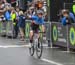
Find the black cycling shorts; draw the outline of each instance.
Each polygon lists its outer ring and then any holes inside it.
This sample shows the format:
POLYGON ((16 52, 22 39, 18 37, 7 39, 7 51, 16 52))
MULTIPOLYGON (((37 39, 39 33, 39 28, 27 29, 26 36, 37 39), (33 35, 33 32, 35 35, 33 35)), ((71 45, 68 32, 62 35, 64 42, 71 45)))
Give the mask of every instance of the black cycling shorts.
POLYGON ((39 31, 40 29, 39 30, 39 25, 37 24, 33 24, 32 22, 31 26, 31 30, 34 31, 39 31))

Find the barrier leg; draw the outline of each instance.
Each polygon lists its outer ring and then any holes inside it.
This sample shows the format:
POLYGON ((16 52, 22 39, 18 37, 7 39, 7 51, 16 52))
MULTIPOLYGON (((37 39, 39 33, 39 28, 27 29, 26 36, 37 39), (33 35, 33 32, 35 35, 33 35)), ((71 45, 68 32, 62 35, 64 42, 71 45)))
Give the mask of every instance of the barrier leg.
POLYGON ((50 23, 50 39, 48 43, 49 45, 50 43, 50 47, 53 48, 52 40, 51 33, 51 21, 50 23))
POLYGON ((66 29, 67 27, 67 52, 70 52, 69 43, 69 36, 68 29, 69 31, 68 27, 69 28, 67 24, 66 29))
POLYGON ((53 47, 52 38, 52 22, 50 22, 50 33, 51 31, 50 36, 50 43, 49 41, 50 45, 50 48, 53 48, 51 49, 56 48, 60 48, 58 47, 53 47))
POLYGON ((50 39, 48 41, 48 47, 53 48, 52 40, 51 33, 51 22, 49 23, 50 25, 50 39))

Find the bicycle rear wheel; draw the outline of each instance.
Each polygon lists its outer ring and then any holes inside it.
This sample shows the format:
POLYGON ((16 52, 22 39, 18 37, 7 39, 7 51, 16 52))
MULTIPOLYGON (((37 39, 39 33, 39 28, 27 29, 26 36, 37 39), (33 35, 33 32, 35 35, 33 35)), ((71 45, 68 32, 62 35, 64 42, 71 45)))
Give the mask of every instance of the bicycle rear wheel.
POLYGON ((39 40, 37 44, 36 45, 36 54, 39 59, 41 58, 43 50, 42 40, 39 40))
POLYGON ((31 47, 29 48, 29 52, 32 57, 34 54, 35 49, 34 48, 34 43, 31 43, 31 47))

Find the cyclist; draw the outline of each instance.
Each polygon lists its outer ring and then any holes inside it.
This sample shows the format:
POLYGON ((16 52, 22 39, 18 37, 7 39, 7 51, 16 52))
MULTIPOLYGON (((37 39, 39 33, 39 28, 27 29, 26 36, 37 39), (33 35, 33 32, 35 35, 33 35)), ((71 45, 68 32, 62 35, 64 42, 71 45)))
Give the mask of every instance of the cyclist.
MULTIPOLYGON (((33 43, 33 38, 34 32, 37 32, 39 34, 38 30, 39 32, 39 26, 42 25, 42 32, 46 31, 45 30, 44 24, 43 11, 42 10, 38 10, 37 13, 37 15, 34 15, 30 17, 32 20, 31 24, 30 37, 30 43, 33 43)), ((39 36, 38 37, 39 39, 39 36)))

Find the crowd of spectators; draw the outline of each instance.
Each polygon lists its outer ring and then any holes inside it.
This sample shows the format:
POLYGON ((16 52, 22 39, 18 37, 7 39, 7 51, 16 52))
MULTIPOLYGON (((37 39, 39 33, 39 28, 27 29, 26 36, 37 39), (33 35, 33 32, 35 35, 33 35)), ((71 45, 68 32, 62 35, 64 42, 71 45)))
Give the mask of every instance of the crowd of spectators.
MULTIPOLYGON (((1 2, 0 0, 0 21, 10 21, 10 19, 13 23, 14 27, 14 34, 13 38, 17 38, 18 37, 18 33, 20 32, 21 38, 21 40, 24 40, 25 32, 25 20, 28 19, 29 19, 29 17, 33 15, 37 15, 36 12, 38 10, 42 10, 43 12, 43 16, 45 21, 49 20, 48 19, 47 12, 47 5, 44 5, 47 3, 44 1, 34 1, 36 2, 32 1, 34 2, 29 2, 28 0, 27 4, 28 2, 27 6, 27 10, 25 11, 19 8, 18 6, 12 7, 10 3, 9 4, 6 0, 2 0, 1 2)), ((66 9, 62 9, 64 10, 61 10, 60 15, 60 20, 59 20, 63 25, 72 24, 70 23, 75 23, 75 17, 73 13, 66 9)))
MULTIPOLYGON (((12 7, 10 3, 9 4, 6 0, 2 0, 1 2, 0 0, 0 22, 2 22, 6 21, 4 22, 8 21, 6 22, 12 21, 13 22, 14 30, 14 34, 13 38, 17 38, 18 37, 18 33, 20 33, 20 36, 21 40, 24 40, 25 34, 25 20, 28 19, 29 19, 29 17, 33 15, 37 15, 36 12, 38 10, 42 10, 44 15, 43 14, 44 19, 46 17, 47 19, 47 10, 45 5, 44 4, 45 2, 44 1, 30 2, 28 0, 28 6, 26 11, 23 10, 18 7, 19 6, 12 7)), ((47 20, 46 18, 45 20, 47 20)))

